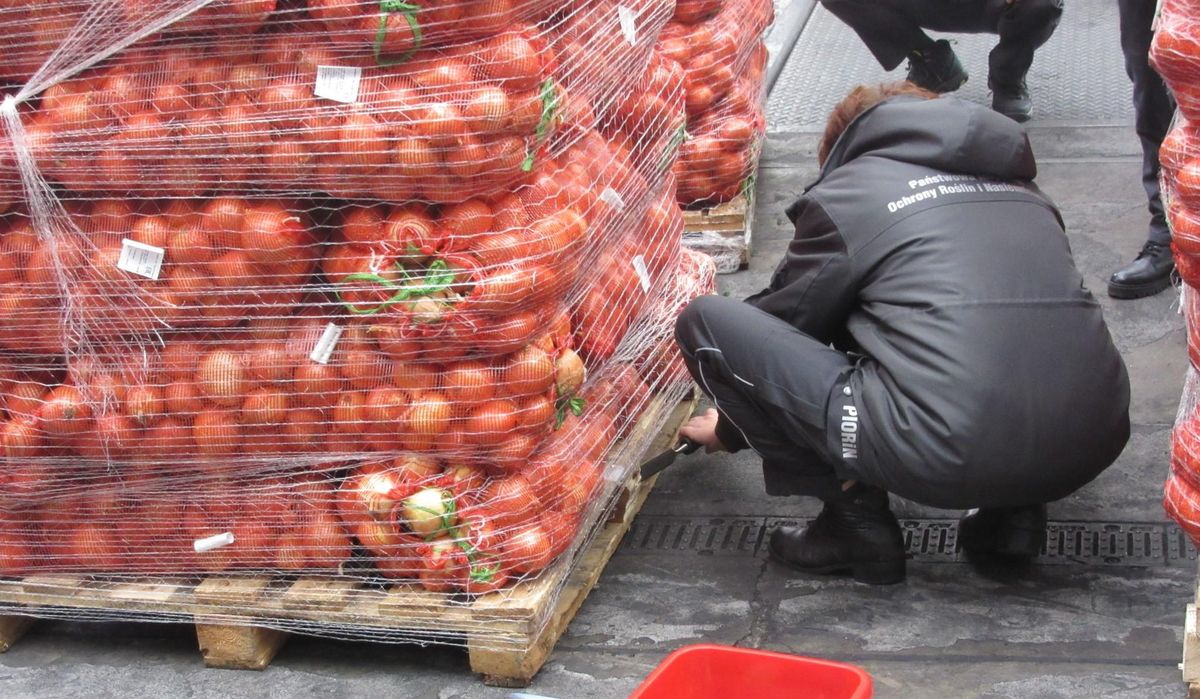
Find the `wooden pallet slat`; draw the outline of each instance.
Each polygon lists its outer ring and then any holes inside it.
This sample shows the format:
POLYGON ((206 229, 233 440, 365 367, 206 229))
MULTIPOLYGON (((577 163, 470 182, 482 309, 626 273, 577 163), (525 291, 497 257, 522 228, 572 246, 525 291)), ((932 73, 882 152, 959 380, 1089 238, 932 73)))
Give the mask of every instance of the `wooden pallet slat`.
POLYGON ((466 634, 473 626, 469 608, 465 604, 455 601, 452 595, 427 590, 416 584, 400 584, 391 586, 386 595, 379 603, 379 615, 389 620, 391 626, 412 631, 433 630, 439 633, 449 633, 466 634))
POLYGON ((1200 571, 1198 571, 1194 602, 1186 606, 1183 639, 1183 656, 1179 668, 1182 672, 1183 681, 1188 684, 1188 699, 1200 699, 1200 617, 1198 617, 1200 606, 1200 571))
POLYGON ((251 605, 263 597, 273 583, 273 579, 265 576, 242 577, 238 576, 214 576, 206 578, 195 587, 193 594, 194 602, 199 606, 225 607, 230 606, 242 607, 251 605))
POLYGON ((186 594, 187 587, 173 583, 118 583, 108 592, 108 599, 127 602, 131 605, 152 604, 167 604, 186 594))
POLYGON ((18 616, 6 616, 0 616, 0 653, 6 652, 32 627, 36 620, 32 617, 18 616))
MULTIPOLYGON (((273 627, 294 619, 314 624, 346 625, 429 638, 465 637, 471 667, 492 685, 524 687, 538 671, 596 583, 652 488, 654 481, 642 482, 636 474, 615 493, 616 509, 573 563, 563 559, 532 579, 505 590, 475 598, 429 591, 413 583, 396 583, 384 588, 357 577, 214 575, 196 580, 133 580, 61 574, 32 575, 0 584, 0 601, 11 608, 19 606, 128 611, 135 619, 138 613, 159 617, 166 613, 192 616, 205 664, 212 668, 265 669, 288 639, 288 633, 273 627)), ((696 404, 694 398, 672 407, 666 425, 651 440, 649 432, 657 427, 666 408, 661 399, 651 405, 643 419, 629 434, 626 444, 650 443, 646 456, 666 449, 675 441, 678 429, 696 404)), ((0 614, 0 653, 8 649, 35 621, 32 617, 0 614)))
POLYGON ((19 594, 42 597, 47 599, 43 604, 57 604, 66 602, 65 606, 74 606, 69 602, 86 588, 87 577, 80 575, 56 574, 37 574, 23 578, 19 586, 19 594))
POLYGON ((274 629, 252 625, 253 616, 235 613, 239 609, 251 607, 265 596, 273 581, 270 577, 257 576, 253 577, 208 577, 193 590, 193 599, 195 606, 195 627, 198 643, 206 666, 216 668, 261 670, 266 668, 289 637, 287 633, 274 629))
POLYGON ((750 259, 753 229, 753 198, 744 194, 731 201, 706 209, 684 212, 685 228, 683 242, 686 247, 709 255, 714 259, 718 273, 731 273, 747 267, 750 259))
POLYGON ((295 611, 324 612, 339 612, 344 610, 351 601, 353 595, 361 586, 361 581, 350 579, 344 580, 320 578, 301 578, 293 583, 282 595, 280 601, 284 609, 295 611))
POLYGON ((195 624, 198 643, 205 665, 212 668, 264 670, 289 638, 289 634, 283 631, 265 627, 222 622, 208 623, 204 617, 197 617, 195 624))

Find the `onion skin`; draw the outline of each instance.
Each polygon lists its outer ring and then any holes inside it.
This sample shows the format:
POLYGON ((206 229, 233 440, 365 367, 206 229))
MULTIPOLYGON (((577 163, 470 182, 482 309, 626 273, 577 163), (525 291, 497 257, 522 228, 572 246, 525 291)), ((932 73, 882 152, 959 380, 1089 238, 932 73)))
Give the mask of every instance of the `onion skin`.
POLYGON ((449 528, 453 527, 457 520, 453 510, 453 494, 440 488, 423 488, 407 498, 401 504, 402 521, 412 533, 425 538, 432 537, 449 528))
POLYGON ((582 386, 586 378, 586 369, 581 357, 573 349, 565 349, 555 362, 555 382, 559 398, 574 396, 582 386))

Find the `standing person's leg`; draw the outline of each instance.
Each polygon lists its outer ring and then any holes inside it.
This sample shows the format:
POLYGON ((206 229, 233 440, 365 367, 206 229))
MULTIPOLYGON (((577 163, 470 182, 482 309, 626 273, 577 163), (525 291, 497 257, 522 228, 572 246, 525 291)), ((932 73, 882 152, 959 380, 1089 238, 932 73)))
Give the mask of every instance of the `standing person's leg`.
POLYGON ((957 90, 969 77, 946 40, 935 41, 924 32, 919 17, 930 12, 930 6, 938 4, 939 0, 819 0, 826 9, 855 31, 883 68, 891 72, 906 58, 910 61, 907 79, 924 88, 941 93, 957 90))
POLYGON ((993 109, 1021 122, 1030 119, 1032 106, 1025 80, 1033 61, 1035 51, 1053 35, 1063 11, 1064 0, 1019 0, 1009 3, 1004 0, 989 0, 988 12, 995 24, 995 30, 999 37, 999 42, 989 55, 989 87, 993 92, 993 109))
POLYGON ((1121 32, 1121 43, 1127 74, 1132 82, 1135 113, 1135 126, 1143 151, 1143 185, 1147 194, 1150 219, 1147 241, 1134 262, 1113 274, 1109 283, 1109 295, 1115 298, 1137 298, 1154 294, 1168 287, 1174 267, 1169 247, 1170 237, 1158 185, 1159 169, 1159 147, 1169 128, 1175 107, 1173 100, 1162 79, 1148 64, 1148 54, 1153 35, 1151 27, 1156 4, 1156 0, 1118 0, 1121 32))
POLYGON ((891 512, 886 491, 856 482, 858 476, 854 465, 862 453, 861 447, 847 455, 848 434, 861 435, 858 419, 866 419, 846 391, 854 367, 847 356, 822 344, 775 317, 744 303, 716 296, 696 298, 677 319, 676 339, 689 370, 720 412, 717 434, 727 447, 751 446, 761 457, 770 494, 805 494, 819 497, 826 504, 820 516, 808 529, 780 528, 772 532, 770 546, 773 557, 803 572, 826 573, 848 572, 863 583, 890 584, 905 578, 905 551, 899 526, 891 512), (831 414, 854 416, 849 427, 841 417, 831 418, 831 414))

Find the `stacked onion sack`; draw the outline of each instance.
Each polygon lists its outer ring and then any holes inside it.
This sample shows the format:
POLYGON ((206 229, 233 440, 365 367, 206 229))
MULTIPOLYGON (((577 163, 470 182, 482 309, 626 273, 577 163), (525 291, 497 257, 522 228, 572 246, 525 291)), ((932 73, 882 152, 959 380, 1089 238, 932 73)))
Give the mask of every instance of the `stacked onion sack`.
POLYGON ((1200 283, 1200 133, 1194 125, 1200 122, 1200 21, 1200 3, 1193 0, 1167 0, 1164 4, 1150 55, 1152 65, 1162 76, 1176 98, 1178 109, 1175 123, 1160 147, 1161 179, 1164 202, 1172 235, 1172 247, 1177 267, 1183 282, 1183 304, 1188 332, 1188 352, 1191 361, 1173 433, 1170 474, 1165 487, 1164 505, 1169 515, 1177 521, 1196 544, 1200 545, 1200 381, 1196 372, 1200 365, 1200 299, 1196 296, 1200 283))
POLYGON ((674 19, 661 33, 659 51, 682 66, 685 74, 687 122, 685 137, 675 169, 679 181, 678 201, 686 207, 707 206, 727 202, 752 189, 765 127, 764 105, 767 52, 762 36, 773 20, 774 9, 771 0, 702 0, 695 2, 677 2, 674 19))
POLYGON ((194 1, 0 3, 0 32, 12 38, 0 78, 12 84, 0 115, 0 576, 48 572, 149 576, 245 571, 346 572, 418 583, 433 591, 480 593, 510 586, 579 547, 656 429, 690 384, 671 347, 672 321, 689 299, 712 290, 711 263, 678 248, 683 226, 673 173, 687 101, 683 70, 653 52, 675 6, 668 0, 461 0, 425 5, 344 0, 217 0, 190 14, 194 1))

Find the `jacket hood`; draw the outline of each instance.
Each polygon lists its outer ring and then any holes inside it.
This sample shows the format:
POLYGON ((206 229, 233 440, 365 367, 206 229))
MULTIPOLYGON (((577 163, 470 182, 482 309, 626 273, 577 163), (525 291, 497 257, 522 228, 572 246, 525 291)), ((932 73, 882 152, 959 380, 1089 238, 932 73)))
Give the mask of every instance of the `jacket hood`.
POLYGON ((1018 123, 983 106, 953 97, 942 97, 927 100, 909 96, 899 96, 887 100, 866 111, 849 124, 834 146, 815 184, 836 168, 863 156, 877 156, 954 173, 1009 180, 1032 180, 1036 175, 1036 165, 1026 131, 1018 123))

